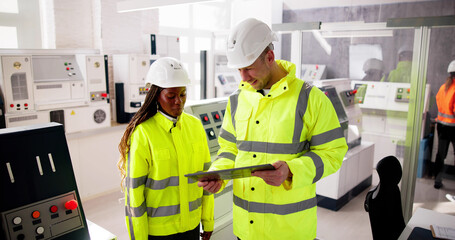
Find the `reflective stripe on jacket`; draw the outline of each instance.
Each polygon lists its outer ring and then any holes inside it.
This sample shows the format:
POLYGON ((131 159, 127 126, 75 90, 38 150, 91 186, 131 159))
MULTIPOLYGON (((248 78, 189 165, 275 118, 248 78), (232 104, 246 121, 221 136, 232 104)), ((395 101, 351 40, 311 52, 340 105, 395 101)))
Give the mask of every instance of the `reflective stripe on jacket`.
POLYGON ((183 112, 176 125, 160 113, 156 113, 153 117, 138 125, 131 136, 131 146, 128 155, 126 168, 127 172, 125 197, 126 223, 131 239, 148 239, 148 234, 157 236, 174 234, 194 229, 201 221, 205 231, 213 231, 214 222, 213 218, 214 210, 214 202, 213 195, 206 192, 201 188, 197 186, 197 182, 184 176, 186 174, 206 170, 210 167, 210 155, 204 129, 200 120, 183 112))
POLYGON ((238 90, 229 99, 219 138, 220 149, 216 161, 212 163, 211 170, 271 163, 281 160, 286 161, 293 175, 292 181, 287 180, 279 187, 268 185, 260 178, 256 177, 238 179, 234 180, 234 205, 233 210, 234 234, 243 240, 290 239, 314 239, 316 235, 317 218, 316 211, 316 182, 321 179, 337 171, 340 167, 348 148, 334 108, 331 102, 323 92, 295 77, 295 65, 289 62, 277 60, 278 64, 287 71, 288 75, 273 85, 269 93, 263 96, 246 83, 242 82, 238 90))
POLYGON ((451 85, 447 91, 445 89, 445 84, 442 85, 439 90, 436 96, 436 100, 438 108, 438 113, 437 122, 448 126, 455 126, 455 81, 453 81, 451 85))

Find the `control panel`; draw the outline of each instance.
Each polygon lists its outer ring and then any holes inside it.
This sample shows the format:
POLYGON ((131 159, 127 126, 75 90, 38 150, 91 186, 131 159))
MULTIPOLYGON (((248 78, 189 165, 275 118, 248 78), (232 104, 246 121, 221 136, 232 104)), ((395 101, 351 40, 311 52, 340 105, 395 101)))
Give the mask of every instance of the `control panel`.
POLYGON ((351 81, 353 88, 357 89, 360 94, 356 95, 363 95, 363 101, 359 101, 359 105, 361 109, 369 109, 382 110, 402 112, 408 112, 410 93, 410 84, 408 83, 375 82, 369 81, 351 81))
POLYGON ((223 120, 227 103, 227 98, 216 98, 214 99, 210 99, 197 101, 192 103, 191 102, 187 102, 185 109, 186 112, 195 116, 200 119, 202 123, 206 133, 209 148, 211 153, 215 153, 219 148, 218 141, 217 141, 223 120))
POLYGON ((333 105, 336 112, 345 137, 347 138, 349 121, 345 111, 339 97, 338 96, 335 87, 331 86, 323 86, 325 87, 320 87, 321 91, 329 98, 333 105))
POLYGON ((410 92, 410 88, 401 87, 397 87, 396 89, 395 100, 397 102, 402 102, 409 103, 410 96, 411 90, 410 92))
POLYGON ((0 239, 11 240, 39 240, 44 239, 65 240, 69 239, 86 240, 90 239, 89 233, 74 174, 65 134, 62 124, 53 122, 49 123, 0 129, 0 144, 2 148, 0 159, 0 239))
POLYGON ((64 194, 40 201, 1 213, 2 221, 2 228, 7 232, 6 239, 9 240, 36 239, 49 239, 57 237, 69 232, 84 227, 76 196, 74 191, 70 192, 71 193, 64 194))
POLYGON ((305 81, 312 81, 324 79, 326 78, 326 65, 312 64, 302 64, 301 75, 301 79, 305 81))
POLYGON ((351 106, 355 104, 355 96, 357 92, 357 90, 355 89, 353 90, 345 90, 340 92, 340 97, 345 107, 351 106))

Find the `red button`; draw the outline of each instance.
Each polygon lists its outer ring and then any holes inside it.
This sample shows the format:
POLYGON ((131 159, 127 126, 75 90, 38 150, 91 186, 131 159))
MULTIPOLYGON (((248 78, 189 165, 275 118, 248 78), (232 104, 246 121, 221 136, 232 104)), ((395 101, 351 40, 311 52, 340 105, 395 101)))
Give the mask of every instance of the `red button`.
POLYGON ((78 206, 78 204, 76 200, 69 200, 71 201, 67 201, 65 204, 65 208, 69 210, 73 210, 77 208, 78 206))
POLYGON ((10 107, 14 107, 14 104, 10 104, 10 107))
POLYGON ((50 208, 50 212, 52 213, 56 213, 58 211, 58 207, 54 205, 53 204, 50 208))
POLYGON ((32 218, 36 219, 40 217, 40 212, 38 211, 33 211, 32 214, 32 218))
POLYGON ((68 68, 67 66, 66 70, 70 70, 69 66, 68 68))
POLYGON ((217 114, 215 114, 215 118, 218 119, 221 117, 217 114))
POLYGON ((208 121, 208 117, 206 116, 205 115, 203 119, 205 122, 208 121))
POLYGON ((28 105, 28 103, 25 103, 24 106, 27 107, 28 105))
POLYGON ((356 89, 352 91, 352 94, 356 94, 357 93, 357 89, 356 89))
POLYGON ((410 93, 410 89, 408 87, 407 92, 410 93))
POLYGON ((103 97, 107 97, 107 93, 102 93, 101 96, 103 97))

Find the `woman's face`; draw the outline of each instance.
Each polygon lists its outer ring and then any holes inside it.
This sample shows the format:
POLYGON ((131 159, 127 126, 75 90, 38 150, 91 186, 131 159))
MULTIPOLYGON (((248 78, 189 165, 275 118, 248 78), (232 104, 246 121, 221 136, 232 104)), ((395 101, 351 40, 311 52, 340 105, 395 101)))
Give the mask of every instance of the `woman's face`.
POLYGON ((167 114, 168 115, 176 118, 182 114, 186 100, 186 87, 175 87, 173 88, 166 88, 161 91, 158 97, 158 101, 160 108, 160 110, 167 114))

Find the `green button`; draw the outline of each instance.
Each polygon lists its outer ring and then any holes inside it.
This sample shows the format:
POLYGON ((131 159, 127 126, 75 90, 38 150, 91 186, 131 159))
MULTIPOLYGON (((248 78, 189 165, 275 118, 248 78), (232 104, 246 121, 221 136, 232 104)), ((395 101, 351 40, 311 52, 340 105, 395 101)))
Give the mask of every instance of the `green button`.
POLYGON ((402 99, 402 95, 397 95, 397 99, 402 99))

